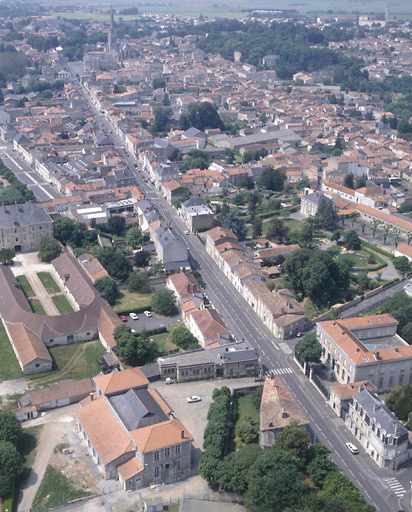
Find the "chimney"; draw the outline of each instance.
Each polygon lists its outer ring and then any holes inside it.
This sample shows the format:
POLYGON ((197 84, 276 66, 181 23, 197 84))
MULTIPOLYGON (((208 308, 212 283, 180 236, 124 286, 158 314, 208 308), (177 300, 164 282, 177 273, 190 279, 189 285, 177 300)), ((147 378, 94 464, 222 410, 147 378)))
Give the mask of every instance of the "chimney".
POLYGON ((395 423, 394 428, 394 435, 395 437, 399 437, 400 433, 400 429, 401 427, 400 423, 395 423))
POLYGON ((288 417, 288 415, 285 409, 282 408, 281 412, 282 416, 282 418, 284 418, 288 417))
POLYGON ((181 438, 184 439, 185 437, 185 431, 183 430, 181 430, 181 438))
POLYGON ((92 392, 89 393, 90 399, 92 402, 94 399, 94 393, 92 392))
POLYGON ((377 403, 375 403, 373 407, 373 412, 375 412, 379 410, 380 409, 380 405, 377 403))

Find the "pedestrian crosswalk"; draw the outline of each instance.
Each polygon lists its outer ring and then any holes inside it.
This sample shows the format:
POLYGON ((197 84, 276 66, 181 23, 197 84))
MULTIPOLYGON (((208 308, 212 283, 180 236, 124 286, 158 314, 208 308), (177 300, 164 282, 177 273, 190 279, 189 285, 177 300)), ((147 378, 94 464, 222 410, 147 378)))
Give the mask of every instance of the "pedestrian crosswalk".
POLYGON ((280 342, 278 344, 282 351, 287 355, 292 353, 292 349, 290 347, 287 343, 280 342))
POLYGON ((390 489, 392 490, 397 497, 402 497, 405 493, 406 495, 406 491, 402 484, 395 478, 386 478, 385 481, 390 489))
POLYGON ((275 375, 288 374, 292 373, 292 369, 288 367, 284 368, 268 369, 267 368, 264 372, 265 376, 275 375))

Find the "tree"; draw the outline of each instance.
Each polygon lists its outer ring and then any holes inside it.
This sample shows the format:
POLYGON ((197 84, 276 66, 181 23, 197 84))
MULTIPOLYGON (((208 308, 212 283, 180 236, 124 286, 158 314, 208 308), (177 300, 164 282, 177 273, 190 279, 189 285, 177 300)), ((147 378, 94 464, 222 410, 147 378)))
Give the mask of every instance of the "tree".
POLYGON ((12 261, 16 254, 15 255, 15 250, 12 248, 2 248, 4 249, 0 249, 0 263, 3 264, 8 264, 12 261))
POLYGON ((172 115, 173 113, 171 107, 156 107, 154 110, 154 120, 152 130, 153 135, 157 135, 159 133, 163 132, 167 132, 170 126, 171 122, 172 115))
POLYGON ((262 456, 257 458, 251 467, 248 476, 249 485, 246 496, 246 508, 255 512, 282 512, 287 507, 293 507, 299 503, 302 497, 307 491, 306 485, 302 483, 303 476, 299 469, 299 464, 297 459, 285 451, 277 450, 270 450, 265 452, 262 456))
POLYGON ((194 350, 200 348, 199 340, 183 325, 179 325, 173 332, 172 337, 172 343, 176 345, 184 350, 194 350))
POLYGON ((355 230, 350 230, 345 234, 343 242, 345 246, 349 249, 354 250, 359 250, 361 247, 361 240, 355 230))
POLYGON ((152 83, 153 89, 156 89, 163 88, 166 86, 166 82, 164 78, 154 78, 152 83))
POLYGON ((270 224, 267 234, 268 240, 273 240, 281 244, 286 237, 289 230, 283 221, 277 217, 274 217, 270 224))
POLYGON ((129 228, 126 234, 126 241, 130 247, 131 246, 134 249, 142 244, 143 240, 143 236, 140 227, 136 225, 129 228))
POLYGON ((194 127, 202 131, 208 128, 218 128, 222 130, 224 129, 224 124, 215 106, 211 102, 205 101, 198 104, 196 103, 190 103, 187 108, 187 112, 181 115, 179 122, 180 127, 185 130, 191 127, 194 127))
POLYGON ((157 314, 165 316, 171 316, 175 312, 176 308, 176 297, 173 291, 168 289, 162 289, 155 292, 152 301, 152 305, 153 311, 157 314))
POLYGON ((322 354, 322 345, 318 342, 316 332, 312 332, 305 335, 302 339, 297 348, 298 355, 300 355, 304 362, 320 363, 321 358, 322 354))
POLYGON ((337 472, 331 472, 325 477, 323 485, 322 491, 325 496, 341 497, 345 501, 353 505, 358 512, 372 512, 376 509, 365 502, 359 490, 350 480, 347 476, 337 472))
POLYGON ((301 467, 305 467, 309 451, 309 447, 311 446, 311 441, 310 434, 304 429, 300 428, 297 420, 292 420, 276 437, 273 446, 273 450, 281 450, 285 451, 298 460, 301 467))
POLYGON ((48 237, 46 236, 42 236, 39 241, 38 246, 38 258, 43 262, 50 262, 61 254, 62 248, 59 242, 53 238, 48 237))
POLYGON ((297 294, 304 294, 304 288, 302 278, 303 269, 307 266, 311 256, 311 251, 307 249, 300 249, 302 250, 293 251, 286 259, 283 265, 283 270, 287 273, 288 277, 288 281, 290 282, 292 290, 297 294))
POLYGON ((247 230, 245 223, 245 221, 241 218, 240 213, 238 209, 230 209, 226 215, 222 218, 221 222, 222 226, 231 229, 235 235, 240 239, 238 240, 243 240, 246 238, 247 230))
POLYGON ((411 345, 412 343, 412 322, 408 322, 400 330, 402 338, 409 344, 411 345))
POLYGON ((341 231, 339 229, 335 229, 332 234, 332 240, 338 242, 340 240, 341 236, 341 231))
POLYGON ((64 245, 66 245, 70 239, 74 230, 76 229, 76 222, 68 217, 58 217, 55 221, 53 225, 53 229, 54 237, 64 245))
POLYGON ((262 233, 263 223, 261 218, 259 217, 255 217, 252 224, 253 229, 252 236, 253 238, 257 238, 261 237, 262 233))
POLYGON ((97 279, 95 283, 94 282, 95 287, 102 295, 109 304, 113 306, 116 300, 118 291, 116 282, 112 279, 107 276, 97 279))
POLYGON ((297 182, 296 189, 299 190, 303 189, 304 188, 310 188, 311 186, 311 184, 309 178, 305 176, 305 177, 301 179, 297 182))
POLYGON ((120 216, 114 216, 109 218, 107 222, 107 228, 109 233, 114 234, 118 236, 121 236, 124 230, 125 226, 125 218, 120 216))
POLYGON ((0 410, 0 441, 6 441, 11 443, 17 447, 23 435, 22 427, 20 421, 18 420, 13 412, 6 410, 0 410))
POLYGON ((144 294, 148 294, 152 292, 151 286, 150 285, 149 278, 147 274, 143 272, 134 272, 129 275, 128 282, 128 292, 135 292, 144 294))
POLYGON ((137 336, 129 331, 131 330, 125 326, 120 326, 114 329, 113 334, 117 344, 116 351, 119 357, 123 360, 125 364, 135 367, 136 366, 140 366, 151 363, 158 357, 159 353, 155 344, 146 339, 143 332, 141 336, 137 336))
POLYGON ((142 250, 137 252, 136 251, 134 258, 134 262, 137 267, 146 267, 149 262, 150 258, 150 254, 148 251, 142 250))
POLYGON ((405 275, 409 273, 411 268, 410 263, 407 257, 405 256, 402 256, 394 258, 393 263, 396 269, 403 275, 405 275))
POLYGON ((320 217, 321 221, 323 227, 330 231, 333 231, 337 229, 339 223, 339 219, 333 202, 329 199, 324 196, 320 199, 318 207, 317 216, 320 217))
POLYGON ((410 414, 412 410, 412 386, 409 384, 402 388, 401 386, 397 386, 390 391, 385 400, 385 403, 387 406, 396 416, 398 418, 404 422, 407 421, 410 414))
POLYGON ((367 272, 359 272, 358 276, 357 277, 358 289, 359 293, 363 293, 370 288, 371 283, 370 280, 367 275, 367 272))
POLYGON ((100 247, 97 252, 97 258, 110 275, 112 277, 120 281, 125 281, 128 277, 131 271, 131 266, 124 256, 120 251, 115 249, 111 247, 100 247))
POLYGON ((238 422, 236 426, 236 434, 244 443, 248 444, 252 443, 257 439, 258 435, 258 425, 256 421, 250 416, 245 416, 242 421, 238 422))
POLYGON ((353 173, 350 173, 346 174, 343 181, 343 185, 348 188, 353 189, 355 188, 354 181, 354 177, 353 173))
POLYGON ((259 186, 267 190, 278 191, 283 190, 283 186, 286 179, 284 172, 278 169, 266 168, 259 177, 257 182, 259 186))
POLYGON ((255 215, 257 206, 258 206, 260 199, 260 195, 255 192, 250 192, 248 196, 248 211, 253 215, 255 215))
POLYGON ((0 497, 5 498, 11 494, 13 482, 21 474, 23 467, 23 459, 16 449, 15 445, 10 442, 1 440, 0 443, 0 497))
POLYGON ((366 182, 365 178, 361 177, 358 177, 356 180, 355 188, 357 189, 364 188, 366 186, 366 182))
POLYGON ((317 486, 322 486, 327 475, 331 472, 337 471, 337 467, 330 458, 330 450, 325 446, 321 444, 317 444, 310 447, 308 453, 308 462, 306 469, 308 475, 317 486))

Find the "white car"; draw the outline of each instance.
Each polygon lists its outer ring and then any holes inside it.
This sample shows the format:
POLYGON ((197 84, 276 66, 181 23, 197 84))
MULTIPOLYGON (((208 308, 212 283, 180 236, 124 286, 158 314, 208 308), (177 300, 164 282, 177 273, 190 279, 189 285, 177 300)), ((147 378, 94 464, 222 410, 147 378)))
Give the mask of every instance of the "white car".
POLYGON ((201 398, 200 397, 196 395, 191 395, 193 396, 187 397, 187 402, 189 403, 193 403, 201 401, 201 398))
POLYGON ((348 442, 347 441, 346 446, 351 453, 354 454, 358 454, 359 452, 358 448, 352 443, 348 442))
POLYGON ((191 233, 187 230, 183 233, 185 233, 185 235, 189 235, 191 233))
POLYGON ((148 317, 152 317, 152 313, 149 311, 144 311, 145 316, 148 317))
POLYGON ((133 312, 129 314, 130 318, 133 320, 138 320, 138 315, 135 313, 133 312))

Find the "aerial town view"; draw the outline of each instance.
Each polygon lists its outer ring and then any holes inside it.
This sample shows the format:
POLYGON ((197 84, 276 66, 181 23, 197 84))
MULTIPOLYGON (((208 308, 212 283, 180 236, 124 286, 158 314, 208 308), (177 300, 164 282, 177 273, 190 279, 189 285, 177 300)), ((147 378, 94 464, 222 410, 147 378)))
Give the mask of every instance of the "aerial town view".
POLYGON ((185 0, 70 4, 67 0, 0 0, 0 512, 243 512, 412 512, 412 3, 408 0, 311 0, 293 5, 276 1, 212 3, 185 0))

